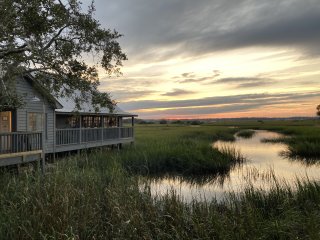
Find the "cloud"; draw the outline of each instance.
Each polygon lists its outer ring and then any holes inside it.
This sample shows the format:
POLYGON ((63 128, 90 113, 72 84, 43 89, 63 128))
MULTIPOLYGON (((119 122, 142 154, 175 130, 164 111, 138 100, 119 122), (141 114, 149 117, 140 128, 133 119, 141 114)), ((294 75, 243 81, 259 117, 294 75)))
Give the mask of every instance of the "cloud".
POLYGON ((214 70, 213 73, 209 74, 205 76, 197 76, 196 74, 192 73, 184 73, 179 76, 174 77, 173 79, 177 79, 176 82, 184 84, 185 83, 197 83, 209 85, 216 84, 228 84, 228 87, 239 88, 250 88, 270 85, 275 83, 278 82, 274 79, 262 77, 233 77, 216 79, 222 74, 219 70, 214 70))
POLYGON ((229 49, 254 46, 295 46, 304 49, 315 50, 316 45, 320 40, 320 10, 317 6, 314 10, 310 9, 306 11, 296 12, 296 15, 286 14, 282 16, 278 16, 274 19, 270 18, 264 19, 266 18, 257 19, 257 21, 230 32, 219 34, 217 37, 218 41, 216 43, 212 43, 211 48, 225 49, 229 49))
POLYGON ((152 90, 130 90, 126 89, 128 90, 118 90, 112 91, 111 95, 112 99, 114 99, 121 102, 130 100, 134 99, 138 99, 144 97, 146 97, 156 92, 152 90))
POLYGON ((180 75, 184 78, 191 78, 195 76, 193 73, 194 72, 190 72, 188 73, 184 73, 180 75))
POLYGON ((149 60, 161 60, 180 55, 201 55, 218 51, 256 46, 289 46, 301 49, 309 54, 316 55, 320 54, 318 46, 320 39, 320 5, 318 0, 286 0, 282 1, 274 0, 264 1, 226 0, 203 0, 199 1, 189 0, 164 0, 160 1, 152 0, 120 0, 111 2, 102 0, 96 0, 97 15, 103 26, 114 27, 125 35, 120 41, 131 59, 142 61, 149 60))
POLYGON ((268 85, 273 84, 276 82, 274 79, 267 78, 253 77, 234 77, 232 78, 223 78, 210 82, 213 84, 231 84, 236 88, 251 88, 255 87, 264 86, 268 85))
POLYGON ((145 109, 171 108, 177 110, 177 109, 188 108, 201 107, 199 108, 213 107, 219 105, 234 105, 243 106, 247 105, 262 106, 272 104, 297 103, 297 102, 316 98, 320 96, 320 92, 307 92, 303 93, 293 93, 271 94, 264 93, 256 94, 248 94, 228 96, 210 97, 198 99, 179 100, 169 101, 146 100, 138 101, 123 102, 121 105, 125 110, 131 111, 145 109))
POLYGON ((260 106, 259 104, 255 103, 252 103, 248 104, 236 104, 224 106, 211 106, 207 107, 207 106, 203 107, 191 108, 169 109, 166 109, 158 111, 154 111, 148 112, 152 114, 171 115, 186 115, 190 116, 191 115, 198 116, 212 114, 222 113, 239 112, 239 111, 255 109, 260 106))
POLYGON ((100 90, 105 91, 111 91, 113 92, 119 90, 125 90, 129 88, 132 90, 143 87, 144 88, 151 87, 160 83, 161 83, 162 80, 158 78, 150 77, 129 77, 125 78, 105 78, 101 80, 100 81, 100 90))
POLYGON ((196 92, 187 90, 179 89, 173 89, 173 91, 167 92, 160 95, 165 96, 178 96, 191 94, 196 92))
POLYGON ((173 77, 176 79, 178 78, 177 82, 182 83, 208 83, 208 81, 210 81, 209 83, 216 78, 221 75, 221 72, 218 70, 213 70, 213 73, 211 73, 206 76, 197 76, 196 74, 192 73, 185 73, 181 74, 181 77, 173 77))

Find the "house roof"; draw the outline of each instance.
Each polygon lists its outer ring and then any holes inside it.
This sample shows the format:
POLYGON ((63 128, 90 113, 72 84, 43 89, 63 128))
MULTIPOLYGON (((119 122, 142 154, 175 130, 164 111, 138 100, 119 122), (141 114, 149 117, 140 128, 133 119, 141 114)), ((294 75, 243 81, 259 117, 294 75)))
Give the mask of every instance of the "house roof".
POLYGON ((108 114, 123 116, 138 116, 131 113, 126 112, 117 106, 114 106, 114 110, 112 112, 106 107, 101 107, 99 108, 99 112, 95 112, 94 108, 90 102, 86 102, 81 105, 81 109, 79 110, 76 109, 76 103, 73 98, 61 97, 56 99, 62 106, 62 108, 56 110, 57 113, 69 113, 76 112, 86 114, 101 114, 110 115, 108 114))

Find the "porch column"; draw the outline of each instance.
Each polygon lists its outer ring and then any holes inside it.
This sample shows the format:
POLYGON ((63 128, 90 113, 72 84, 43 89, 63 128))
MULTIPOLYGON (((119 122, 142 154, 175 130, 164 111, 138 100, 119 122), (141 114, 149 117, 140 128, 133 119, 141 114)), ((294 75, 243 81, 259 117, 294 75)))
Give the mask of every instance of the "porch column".
POLYGON ((42 117, 42 162, 41 166, 42 172, 43 174, 45 171, 45 161, 46 147, 45 134, 46 134, 45 130, 46 132, 46 123, 47 119, 46 118, 46 113, 45 104, 46 103, 42 102, 42 109, 43 107, 42 112, 43 110, 42 117))
POLYGON ((118 130, 118 138, 121 139, 121 134, 120 121, 119 117, 116 117, 116 122, 118 130))
POLYGON ((79 135, 79 142, 81 145, 82 139, 82 116, 80 113, 79 118, 79 132, 80 130, 79 135))
POLYGON ((56 135, 57 135, 56 120, 56 111, 54 111, 53 126, 54 126, 53 129, 53 140, 54 144, 53 147, 53 160, 55 163, 56 151, 56 141, 57 137, 56 135))
POLYGON ((100 118, 101 124, 100 123, 101 129, 101 142, 105 141, 104 140, 103 131, 104 133, 104 119, 105 117, 101 115, 101 120, 100 118))

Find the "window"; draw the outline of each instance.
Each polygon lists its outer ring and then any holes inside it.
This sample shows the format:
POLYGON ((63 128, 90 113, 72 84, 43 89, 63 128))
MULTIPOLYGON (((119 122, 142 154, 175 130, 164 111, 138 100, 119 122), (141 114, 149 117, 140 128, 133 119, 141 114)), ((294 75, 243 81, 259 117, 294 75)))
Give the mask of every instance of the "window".
POLYGON ((0 133, 3 132, 11 132, 12 128, 11 123, 12 125, 12 121, 11 112, 0 112, 0 133))
POLYGON ((82 119, 82 124, 83 128, 91 128, 92 126, 93 121, 92 116, 84 116, 82 119))
POLYGON ((109 118, 109 122, 108 126, 111 127, 117 127, 117 118, 115 117, 111 117, 109 118))
POLYGON ((72 128, 78 128, 80 127, 79 122, 79 117, 73 116, 71 117, 69 117, 67 121, 68 121, 68 125, 72 128))
POLYGON ((110 117, 107 116, 103 117, 103 124, 104 128, 110 127, 109 126, 109 118, 110 117))
POLYGON ((94 117, 93 118, 93 126, 91 127, 99 128, 97 127, 101 127, 101 117, 97 116, 96 116, 94 117))
POLYGON ((28 113, 28 131, 42 131, 43 129, 43 114, 41 113, 28 113))
POLYGON ((82 127, 85 128, 97 128, 101 127, 101 117, 99 116, 83 116, 82 119, 82 127))
POLYGON ((103 116, 103 120, 104 126, 105 128, 112 127, 117 127, 118 122, 116 121, 118 121, 117 117, 105 116, 104 118, 103 116))

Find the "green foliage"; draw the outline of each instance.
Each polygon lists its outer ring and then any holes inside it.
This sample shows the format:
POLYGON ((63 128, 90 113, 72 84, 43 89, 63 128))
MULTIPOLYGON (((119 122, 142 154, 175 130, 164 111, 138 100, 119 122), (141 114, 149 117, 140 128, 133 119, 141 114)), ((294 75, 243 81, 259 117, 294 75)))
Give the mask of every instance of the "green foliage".
POLYGON ((87 12, 82 12, 81 3, 77 0, 69 0, 65 1, 55 0, 1 0, 0 5, 0 14, 2 18, 0 24, 0 69, 4 74, 0 78, 0 107, 6 106, 17 107, 17 103, 5 101, 14 97, 14 88, 13 84, 18 77, 32 73, 35 79, 51 92, 75 98, 80 108, 82 101, 90 100, 95 105, 107 106, 112 108, 113 103, 108 94, 100 94, 97 89, 99 84, 98 67, 102 67, 108 74, 120 74, 120 68, 126 57, 117 40, 121 35, 114 30, 105 30, 93 16, 95 10, 93 4, 90 5, 87 12), (96 60, 90 65, 79 59, 90 54, 94 55, 96 60), (73 93, 78 90, 82 93, 79 97, 73 93))

